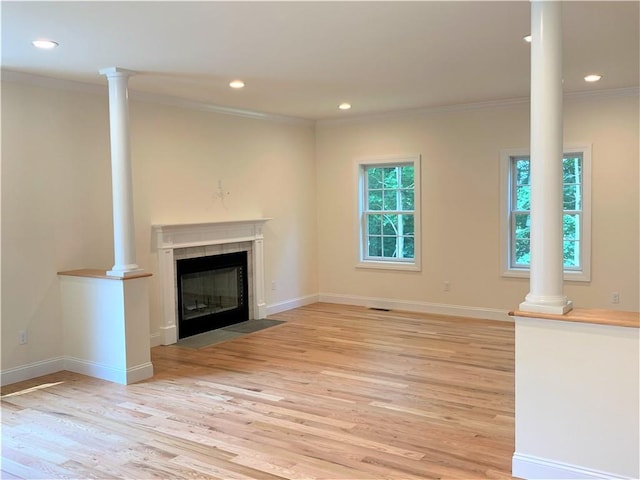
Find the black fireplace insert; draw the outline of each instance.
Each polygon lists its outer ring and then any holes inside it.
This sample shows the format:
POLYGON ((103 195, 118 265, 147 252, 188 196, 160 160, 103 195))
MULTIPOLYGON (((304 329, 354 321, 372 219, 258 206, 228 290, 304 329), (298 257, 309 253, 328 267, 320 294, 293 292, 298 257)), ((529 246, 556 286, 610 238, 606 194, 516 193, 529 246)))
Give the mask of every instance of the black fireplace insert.
POLYGON ((240 252, 178 260, 176 265, 177 277, 178 317, 178 337, 183 338, 249 320, 249 304, 247 270, 247 251, 240 252))

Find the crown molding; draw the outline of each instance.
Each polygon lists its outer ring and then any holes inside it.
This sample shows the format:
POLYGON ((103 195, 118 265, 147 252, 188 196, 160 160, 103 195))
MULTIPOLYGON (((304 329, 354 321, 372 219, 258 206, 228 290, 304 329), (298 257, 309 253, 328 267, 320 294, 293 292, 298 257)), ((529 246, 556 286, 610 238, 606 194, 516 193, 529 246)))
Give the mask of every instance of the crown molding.
MULTIPOLYGON (((129 90, 131 100, 233 116, 295 125, 312 126, 337 125, 415 116, 433 115, 443 113, 503 108, 529 104, 531 98, 525 97, 459 104, 417 108, 386 112, 377 114, 368 114, 343 118, 312 120, 223 106, 205 102, 193 101, 175 97, 133 90, 129 90)), ((2 69, 1 74, 2 81, 27 84, 41 87, 95 94, 107 95, 108 91, 105 84, 99 83, 102 77, 96 77, 96 83, 90 83, 44 76, 2 69)), ((627 87, 623 88, 582 91, 564 93, 564 100, 569 102, 582 100, 618 97, 636 97, 640 95, 640 87, 627 87)))
MULTIPOLYGON (((311 120, 229 107, 203 102, 193 101, 171 96, 156 94, 129 89, 129 98, 133 101, 151 103, 206 112, 295 125, 314 126, 316 121, 311 120)), ((34 74, 1 69, 1 82, 20 83, 39 87, 100 95, 108 95, 107 85, 101 81, 104 77, 96 77, 96 83, 91 83, 44 76, 34 74)))
POLYGON ((146 102, 206 112, 267 121, 294 125, 309 126, 314 126, 316 122, 311 120, 267 113, 217 105, 204 102, 192 101, 176 97, 145 92, 137 91, 130 91, 130 98, 135 101, 146 102))
MULTIPOLYGON (((44 76, 28 73, 9 70, 3 68, 1 71, 1 82, 19 83, 39 87, 93 94, 102 94, 107 95, 108 91, 105 84, 91 83, 77 81, 44 76)), ((97 82, 101 81, 102 77, 97 77, 97 82)))
MULTIPOLYGON (((347 118, 323 119, 316 122, 317 126, 346 124, 382 120, 402 118, 413 116, 424 116, 444 113, 472 111, 476 110, 505 108, 523 105, 529 105, 530 101, 530 96, 524 97, 459 104, 417 108, 386 112, 377 114, 355 116, 347 118)), ((635 97, 640 96, 640 87, 627 87, 623 88, 595 90, 574 92, 568 92, 563 95, 564 102, 568 102, 591 99, 597 99, 617 97, 635 97)))

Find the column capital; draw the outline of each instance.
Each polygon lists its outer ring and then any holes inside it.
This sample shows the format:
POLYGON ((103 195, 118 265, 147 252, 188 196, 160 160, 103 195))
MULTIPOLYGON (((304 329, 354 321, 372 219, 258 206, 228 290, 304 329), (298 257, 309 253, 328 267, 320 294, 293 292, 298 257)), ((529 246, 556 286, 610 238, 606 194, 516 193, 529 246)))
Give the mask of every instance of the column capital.
POLYGON ((108 77, 108 78, 115 77, 128 77, 136 74, 137 72, 132 70, 124 69, 120 67, 108 67, 99 70, 99 73, 108 77))

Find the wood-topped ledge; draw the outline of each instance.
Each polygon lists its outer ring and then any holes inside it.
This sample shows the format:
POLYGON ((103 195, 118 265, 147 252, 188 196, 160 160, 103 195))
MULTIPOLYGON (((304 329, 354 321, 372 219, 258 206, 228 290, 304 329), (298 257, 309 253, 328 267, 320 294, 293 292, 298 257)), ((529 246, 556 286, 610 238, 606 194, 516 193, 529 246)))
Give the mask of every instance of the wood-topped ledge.
POLYGON ((612 326, 636 328, 640 328, 640 312, 610 310, 604 309, 574 309, 563 315, 522 311, 518 310, 509 312, 509 316, 535 318, 572 322, 598 324, 612 326))
POLYGON ((58 272, 58 275, 65 276, 81 277, 98 278, 112 280, 127 280, 152 276, 152 274, 147 272, 141 272, 126 276, 112 276, 107 274, 107 270, 95 269, 77 269, 66 271, 58 272))

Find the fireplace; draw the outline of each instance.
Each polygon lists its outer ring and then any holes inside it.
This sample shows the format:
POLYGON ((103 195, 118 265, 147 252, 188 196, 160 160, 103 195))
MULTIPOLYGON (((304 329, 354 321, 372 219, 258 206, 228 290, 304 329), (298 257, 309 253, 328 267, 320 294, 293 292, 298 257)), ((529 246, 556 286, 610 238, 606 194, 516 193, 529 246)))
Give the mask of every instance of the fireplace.
POLYGON ((177 260, 176 268, 177 278, 178 322, 178 337, 183 338, 249 320, 249 302, 247 266, 247 251, 177 260))
MULTIPOLYGON (((265 318, 267 312, 264 288, 264 224, 270 219, 263 219, 190 224, 171 224, 153 225, 152 230, 158 257, 157 291, 161 299, 161 325, 159 335, 152 337, 152 345, 171 345, 184 336, 186 325, 179 333, 180 313, 183 309, 178 296, 178 264, 185 260, 199 259, 242 252, 246 255, 246 267, 241 274, 228 274, 227 278, 236 278, 241 275, 248 282, 248 294, 243 290, 243 300, 248 310, 248 320, 265 318)), ((187 299, 184 303, 194 310, 204 310, 204 304, 210 301, 192 297, 191 304, 187 299)), ((227 304, 223 309, 231 307, 227 304)), ((196 319, 189 317, 189 321, 196 319)))

